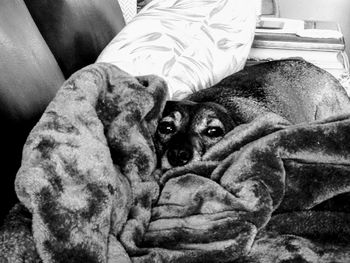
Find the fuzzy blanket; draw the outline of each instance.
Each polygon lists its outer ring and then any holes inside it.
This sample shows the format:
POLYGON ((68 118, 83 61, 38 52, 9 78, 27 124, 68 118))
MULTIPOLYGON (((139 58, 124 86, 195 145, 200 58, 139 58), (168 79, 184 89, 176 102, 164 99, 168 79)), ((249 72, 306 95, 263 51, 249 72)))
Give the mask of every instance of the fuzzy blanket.
POLYGON ((170 170, 163 174, 156 169, 156 155, 153 143, 153 136, 167 96, 166 84, 155 76, 133 77, 111 65, 101 63, 92 65, 74 74, 62 87, 30 134, 24 147, 22 163, 16 179, 16 191, 21 203, 13 208, 0 232, 0 262, 116 262, 120 263, 185 262, 350 262, 350 116, 339 116, 309 124, 291 125, 279 116, 271 114, 237 127, 205 154, 202 161, 170 170))

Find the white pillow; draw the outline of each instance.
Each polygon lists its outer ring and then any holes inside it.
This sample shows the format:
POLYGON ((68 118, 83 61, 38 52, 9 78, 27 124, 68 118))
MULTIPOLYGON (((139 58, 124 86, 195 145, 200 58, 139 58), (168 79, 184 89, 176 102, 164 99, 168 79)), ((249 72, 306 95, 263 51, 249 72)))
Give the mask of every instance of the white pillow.
POLYGON ((129 23, 109 44, 98 57, 97 62, 108 62, 135 76, 151 74, 157 75, 165 79, 168 85, 171 99, 180 99, 192 92, 214 85, 225 77, 243 68, 253 40, 256 20, 254 0, 153 0, 138 13, 129 23))

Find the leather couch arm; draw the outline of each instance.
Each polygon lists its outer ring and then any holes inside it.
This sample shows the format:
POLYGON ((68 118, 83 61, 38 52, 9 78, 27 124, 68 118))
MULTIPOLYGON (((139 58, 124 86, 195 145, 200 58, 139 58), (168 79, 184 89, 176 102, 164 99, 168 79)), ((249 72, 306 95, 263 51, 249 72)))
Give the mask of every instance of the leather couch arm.
POLYGON ((94 62, 102 50, 125 25, 123 15, 117 0, 59 0, 24 0, 36 24, 55 57, 63 73, 66 78, 79 69, 94 62))

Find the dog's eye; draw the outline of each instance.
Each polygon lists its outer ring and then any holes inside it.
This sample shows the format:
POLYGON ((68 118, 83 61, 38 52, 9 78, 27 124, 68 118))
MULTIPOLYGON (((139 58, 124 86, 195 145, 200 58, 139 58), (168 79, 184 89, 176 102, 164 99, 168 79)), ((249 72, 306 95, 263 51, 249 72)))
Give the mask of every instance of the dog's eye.
POLYGON ((203 131, 205 132, 203 132, 205 136, 213 138, 219 137, 224 135, 224 130, 220 127, 208 127, 208 128, 203 131))
POLYGON ((174 123, 170 122, 162 121, 164 122, 160 122, 158 126, 158 132, 162 134, 170 134, 174 133, 176 129, 174 123))

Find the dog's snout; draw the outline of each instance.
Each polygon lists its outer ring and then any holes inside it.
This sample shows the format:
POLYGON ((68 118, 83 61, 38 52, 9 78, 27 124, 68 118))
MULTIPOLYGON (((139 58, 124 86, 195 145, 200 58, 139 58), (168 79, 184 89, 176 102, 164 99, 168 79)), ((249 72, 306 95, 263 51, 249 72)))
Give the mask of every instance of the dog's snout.
POLYGON ((193 152, 192 150, 188 148, 183 148, 177 147, 175 148, 169 149, 167 153, 167 157, 169 162, 173 167, 177 166, 181 166, 186 164, 192 160, 193 156, 193 152))

